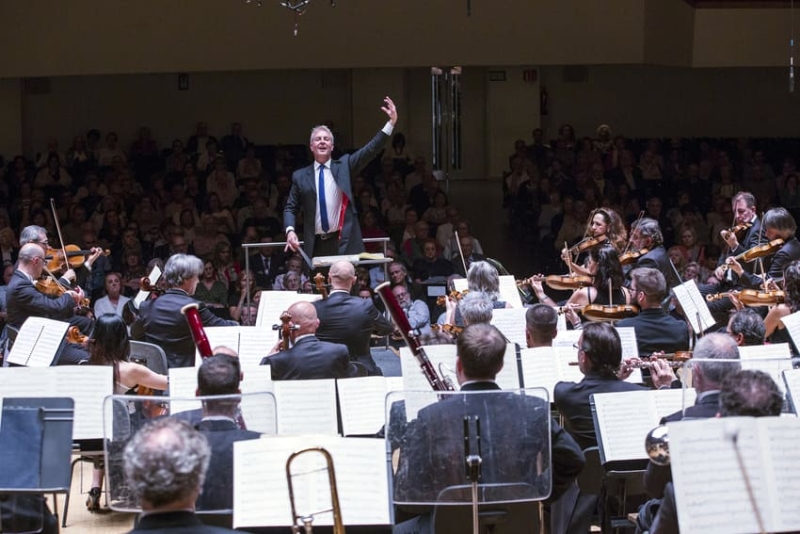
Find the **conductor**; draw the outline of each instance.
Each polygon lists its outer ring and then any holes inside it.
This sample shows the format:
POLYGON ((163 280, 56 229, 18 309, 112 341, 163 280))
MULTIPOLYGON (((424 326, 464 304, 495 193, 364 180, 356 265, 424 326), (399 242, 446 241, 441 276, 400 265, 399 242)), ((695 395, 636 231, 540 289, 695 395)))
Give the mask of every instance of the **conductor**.
POLYGON ((364 248, 351 186, 351 176, 355 175, 377 156, 392 133, 397 120, 397 112, 394 102, 387 96, 381 109, 388 115, 389 121, 366 145, 352 154, 347 154, 336 160, 332 159, 334 140, 332 131, 324 125, 316 126, 311 130, 310 147, 314 160, 313 164, 294 172, 291 187, 284 211, 286 230, 287 249, 298 250, 300 245, 295 228, 297 215, 301 210, 306 216, 303 235, 305 253, 310 257, 362 253, 364 248))

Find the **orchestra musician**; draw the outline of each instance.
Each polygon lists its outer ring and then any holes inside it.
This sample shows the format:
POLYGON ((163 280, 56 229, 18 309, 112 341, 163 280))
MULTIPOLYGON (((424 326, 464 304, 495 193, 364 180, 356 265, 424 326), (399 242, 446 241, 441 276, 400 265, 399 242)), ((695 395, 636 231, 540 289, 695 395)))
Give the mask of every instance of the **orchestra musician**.
MULTIPOLYGON (((714 277, 718 282, 725 279, 725 261, 728 256, 735 256, 760 244, 764 244, 764 238, 761 221, 756 212, 756 199, 750 192, 739 191, 731 200, 734 217, 734 228, 739 225, 747 227, 741 241, 737 238, 737 234, 731 228, 720 232, 721 239, 728 245, 728 252, 720 255, 718 261, 717 268, 714 273, 714 277)), ((746 268, 749 272, 753 272, 753 264, 748 264, 746 268)))
POLYGON ((784 269, 783 280, 784 302, 778 304, 771 309, 764 320, 766 338, 772 343, 789 342, 794 355, 798 354, 797 348, 781 319, 797 311, 800 311, 800 261, 793 261, 784 269))
POLYGON ((631 238, 633 250, 640 253, 632 269, 643 267, 655 268, 664 275, 668 290, 682 283, 670 259, 667 251, 663 244, 663 236, 659 224, 656 220, 645 217, 632 225, 632 234, 631 238))
MULTIPOLYGON (((156 299, 143 302, 140 307, 139 320, 142 325, 146 341, 160 346, 166 353, 169 368, 194 367, 196 348, 188 322, 180 310, 189 303, 201 304, 192 297, 204 268, 202 260, 194 256, 185 254, 173 254, 165 264, 163 277, 168 287, 166 291, 156 299)), ((201 305, 199 313, 203 326, 238 326, 237 322, 220 318, 201 305)))
MULTIPOLYGON (((581 320, 573 310, 581 309, 590 304, 608 305, 613 304, 618 305, 631 304, 633 300, 630 290, 623 286, 624 279, 618 253, 615 248, 609 245, 589 249, 587 264, 588 271, 592 277, 592 285, 575 291, 567 301, 567 317, 575 328, 581 327, 581 320), (609 300, 609 284, 611 288, 611 297, 609 300)), ((542 283, 534 277, 529 280, 538 298, 541 303, 556 306, 550 297, 545 294, 542 283)))
POLYGON ((582 275, 589 275, 589 269, 584 265, 580 265, 573 261, 572 251, 580 253, 602 245, 611 245, 619 254, 626 247, 627 233, 621 218, 612 208, 598 208, 591 212, 584 239, 569 249, 562 250, 562 258, 572 272, 582 275))
MULTIPOLYGON (((60 296, 53 296, 43 293, 33 284, 41 278, 45 261, 45 254, 41 245, 34 243, 26 243, 20 250, 18 257, 18 266, 13 274, 6 293, 7 305, 7 324, 19 329, 28 317, 43 317, 63 321, 70 321, 76 318, 75 310, 84 299, 83 291, 79 288, 72 290, 64 290, 60 296)), ((89 358, 85 348, 76 344, 68 343, 55 364, 60 365, 77 364, 89 358)), ((88 319, 84 317, 78 317, 76 325, 81 326, 88 319)))
MULTIPOLYGON (((743 308, 731 315, 727 328, 727 334, 731 336, 736 342, 737 346, 763 346, 766 338, 766 328, 765 321, 754 308, 743 308)), ((786 340, 776 341, 783 342, 786 340)))

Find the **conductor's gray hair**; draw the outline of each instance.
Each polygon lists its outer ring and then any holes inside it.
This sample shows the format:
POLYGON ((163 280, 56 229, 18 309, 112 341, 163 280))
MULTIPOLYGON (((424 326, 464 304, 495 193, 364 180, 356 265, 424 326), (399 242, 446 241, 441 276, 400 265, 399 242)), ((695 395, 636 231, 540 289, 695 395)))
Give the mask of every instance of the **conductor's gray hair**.
POLYGON ((467 276, 468 287, 470 292, 477 291, 488 294, 492 301, 499 300, 499 274, 496 268, 486 261, 476 261, 471 264, 468 271, 467 276))
POLYGON ((493 311, 492 299, 488 294, 477 291, 470 291, 458 302, 458 307, 463 317, 465 324, 490 323, 493 315, 493 311))
POLYGON ((180 254, 173 254, 168 260, 164 268, 164 277, 169 287, 175 287, 180 285, 185 281, 195 276, 201 276, 204 269, 204 265, 202 260, 196 256, 178 253, 180 254))
POLYGON ((123 454, 124 471, 131 488, 136 496, 156 508, 180 501, 199 491, 203 485, 210 458, 210 449, 205 437, 186 422, 171 418, 163 418, 146 425, 137 432, 125 448, 123 454))
POLYGON ((331 143, 334 144, 334 136, 331 130, 325 125, 318 125, 313 127, 310 134, 310 138, 309 143, 313 142, 313 138, 315 133, 320 130, 327 132, 331 139, 331 143))

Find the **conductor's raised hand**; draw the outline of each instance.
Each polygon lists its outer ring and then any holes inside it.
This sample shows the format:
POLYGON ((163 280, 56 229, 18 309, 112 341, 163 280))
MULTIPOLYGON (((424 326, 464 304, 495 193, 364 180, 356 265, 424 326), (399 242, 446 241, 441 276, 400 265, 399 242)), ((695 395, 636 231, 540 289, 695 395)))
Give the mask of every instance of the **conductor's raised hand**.
POLYGON ((286 238, 287 243, 284 252, 291 250, 296 252, 300 247, 300 243, 296 233, 292 229, 287 233, 286 238))
POLYGON ((394 103, 390 97, 386 96, 384 99, 385 106, 381 108, 388 116, 390 121, 393 126, 397 123, 397 112, 396 107, 394 103))

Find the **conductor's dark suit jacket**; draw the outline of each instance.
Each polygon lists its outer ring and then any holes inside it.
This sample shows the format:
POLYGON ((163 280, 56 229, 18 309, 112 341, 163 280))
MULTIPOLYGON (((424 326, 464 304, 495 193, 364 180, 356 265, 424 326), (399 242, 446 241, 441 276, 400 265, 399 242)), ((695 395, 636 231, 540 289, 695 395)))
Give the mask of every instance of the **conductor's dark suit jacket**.
POLYGON ((658 351, 672 352, 679 351, 685 351, 689 349, 689 331, 686 323, 665 313, 661 308, 642 309, 639 314, 633 317, 616 322, 616 327, 631 327, 635 329, 638 351, 640 356, 648 356, 652 353, 658 351))
POLYGON ((176 511, 150 514, 142 517, 137 525, 129 534, 159 533, 170 534, 238 534, 238 531, 212 526, 204 525, 194 513, 187 511, 176 511))
POLYGON ((456 395, 426 407, 419 412, 417 419, 406 427, 407 435, 401 450, 397 474, 395 478, 395 500, 410 502, 435 502, 438 492, 448 486, 466 484, 463 436, 464 415, 477 415, 480 419, 482 462, 482 483, 525 482, 540 491, 548 485, 548 477, 552 475, 551 501, 562 494, 584 467, 585 461, 584 455, 576 443, 551 417, 548 403, 540 398, 501 391, 495 382, 472 382, 464 385, 461 391, 496 391, 491 397, 484 395, 456 395), (541 475, 537 473, 537 455, 546 449, 548 438, 551 442, 552 460, 543 459, 541 475), (541 431, 548 423, 550 418, 550 436, 541 431))
POLYGON ((214 510, 233 509, 233 443, 239 441, 259 439, 261 435, 256 432, 239 429, 234 421, 226 419, 204 419, 197 425, 197 429, 207 438, 211 451, 211 458, 206 476, 202 494, 198 497, 196 505, 198 510, 214 510))
POLYGON ((582 450, 597 445, 597 440, 590 403, 591 394, 633 391, 643 391, 647 389, 639 385, 612 378, 606 378, 597 374, 589 373, 579 382, 558 382, 554 389, 554 402, 558 410, 563 417, 566 429, 575 439, 582 450))
POLYGON ((296 380, 342 378, 354 377, 358 374, 355 366, 350 363, 348 351, 344 345, 320 341, 316 336, 310 335, 300 339, 290 349, 262 359, 261 365, 270 365, 272 380, 296 380))
POLYGON ((327 299, 314 301, 320 325, 315 335, 321 340, 346 345, 351 359, 358 362, 365 367, 370 374, 379 374, 370 352, 370 339, 372 334, 383 336, 390 334, 394 329, 392 322, 385 318, 374 305, 371 301, 352 296, 345 292, 337 290, 332 292, 327 299))
POLYGON ((196 349, 186 317, 180 311, 186 304, 195 303, 200 305, 199 312, 202 323, 205 327, 239 325, 234 321, 224 320, 215 315, 183 290, 172 288, 167 291, 156 299, 143 302, 140 307, 140 318, 145 334, 145 341, 158 345, 165 351, 169 368, 190 367, 195 366, 195 355, 196 349))
MULTIPOLYGON (((335 181, 343 194, 343 201, 346 205, 344 212, 344 217, 340 219, 341 231, 339 242, 339 254, 357 254, 363 252, 364 248, 351 183, 351 176, 355 175, 380 153, 389 136, 380 130, 370 142, 352 154, 346 154, 340 158, 330 161, 330 169, 335 181)), ((294 172, 291 187, 284 211, 284 227, 297 227, 296 215, 302 210, 304 214, 303 248, 310 258, 313 254, 317 198, 316 189, 317 178, 313 164, 294 172)))

